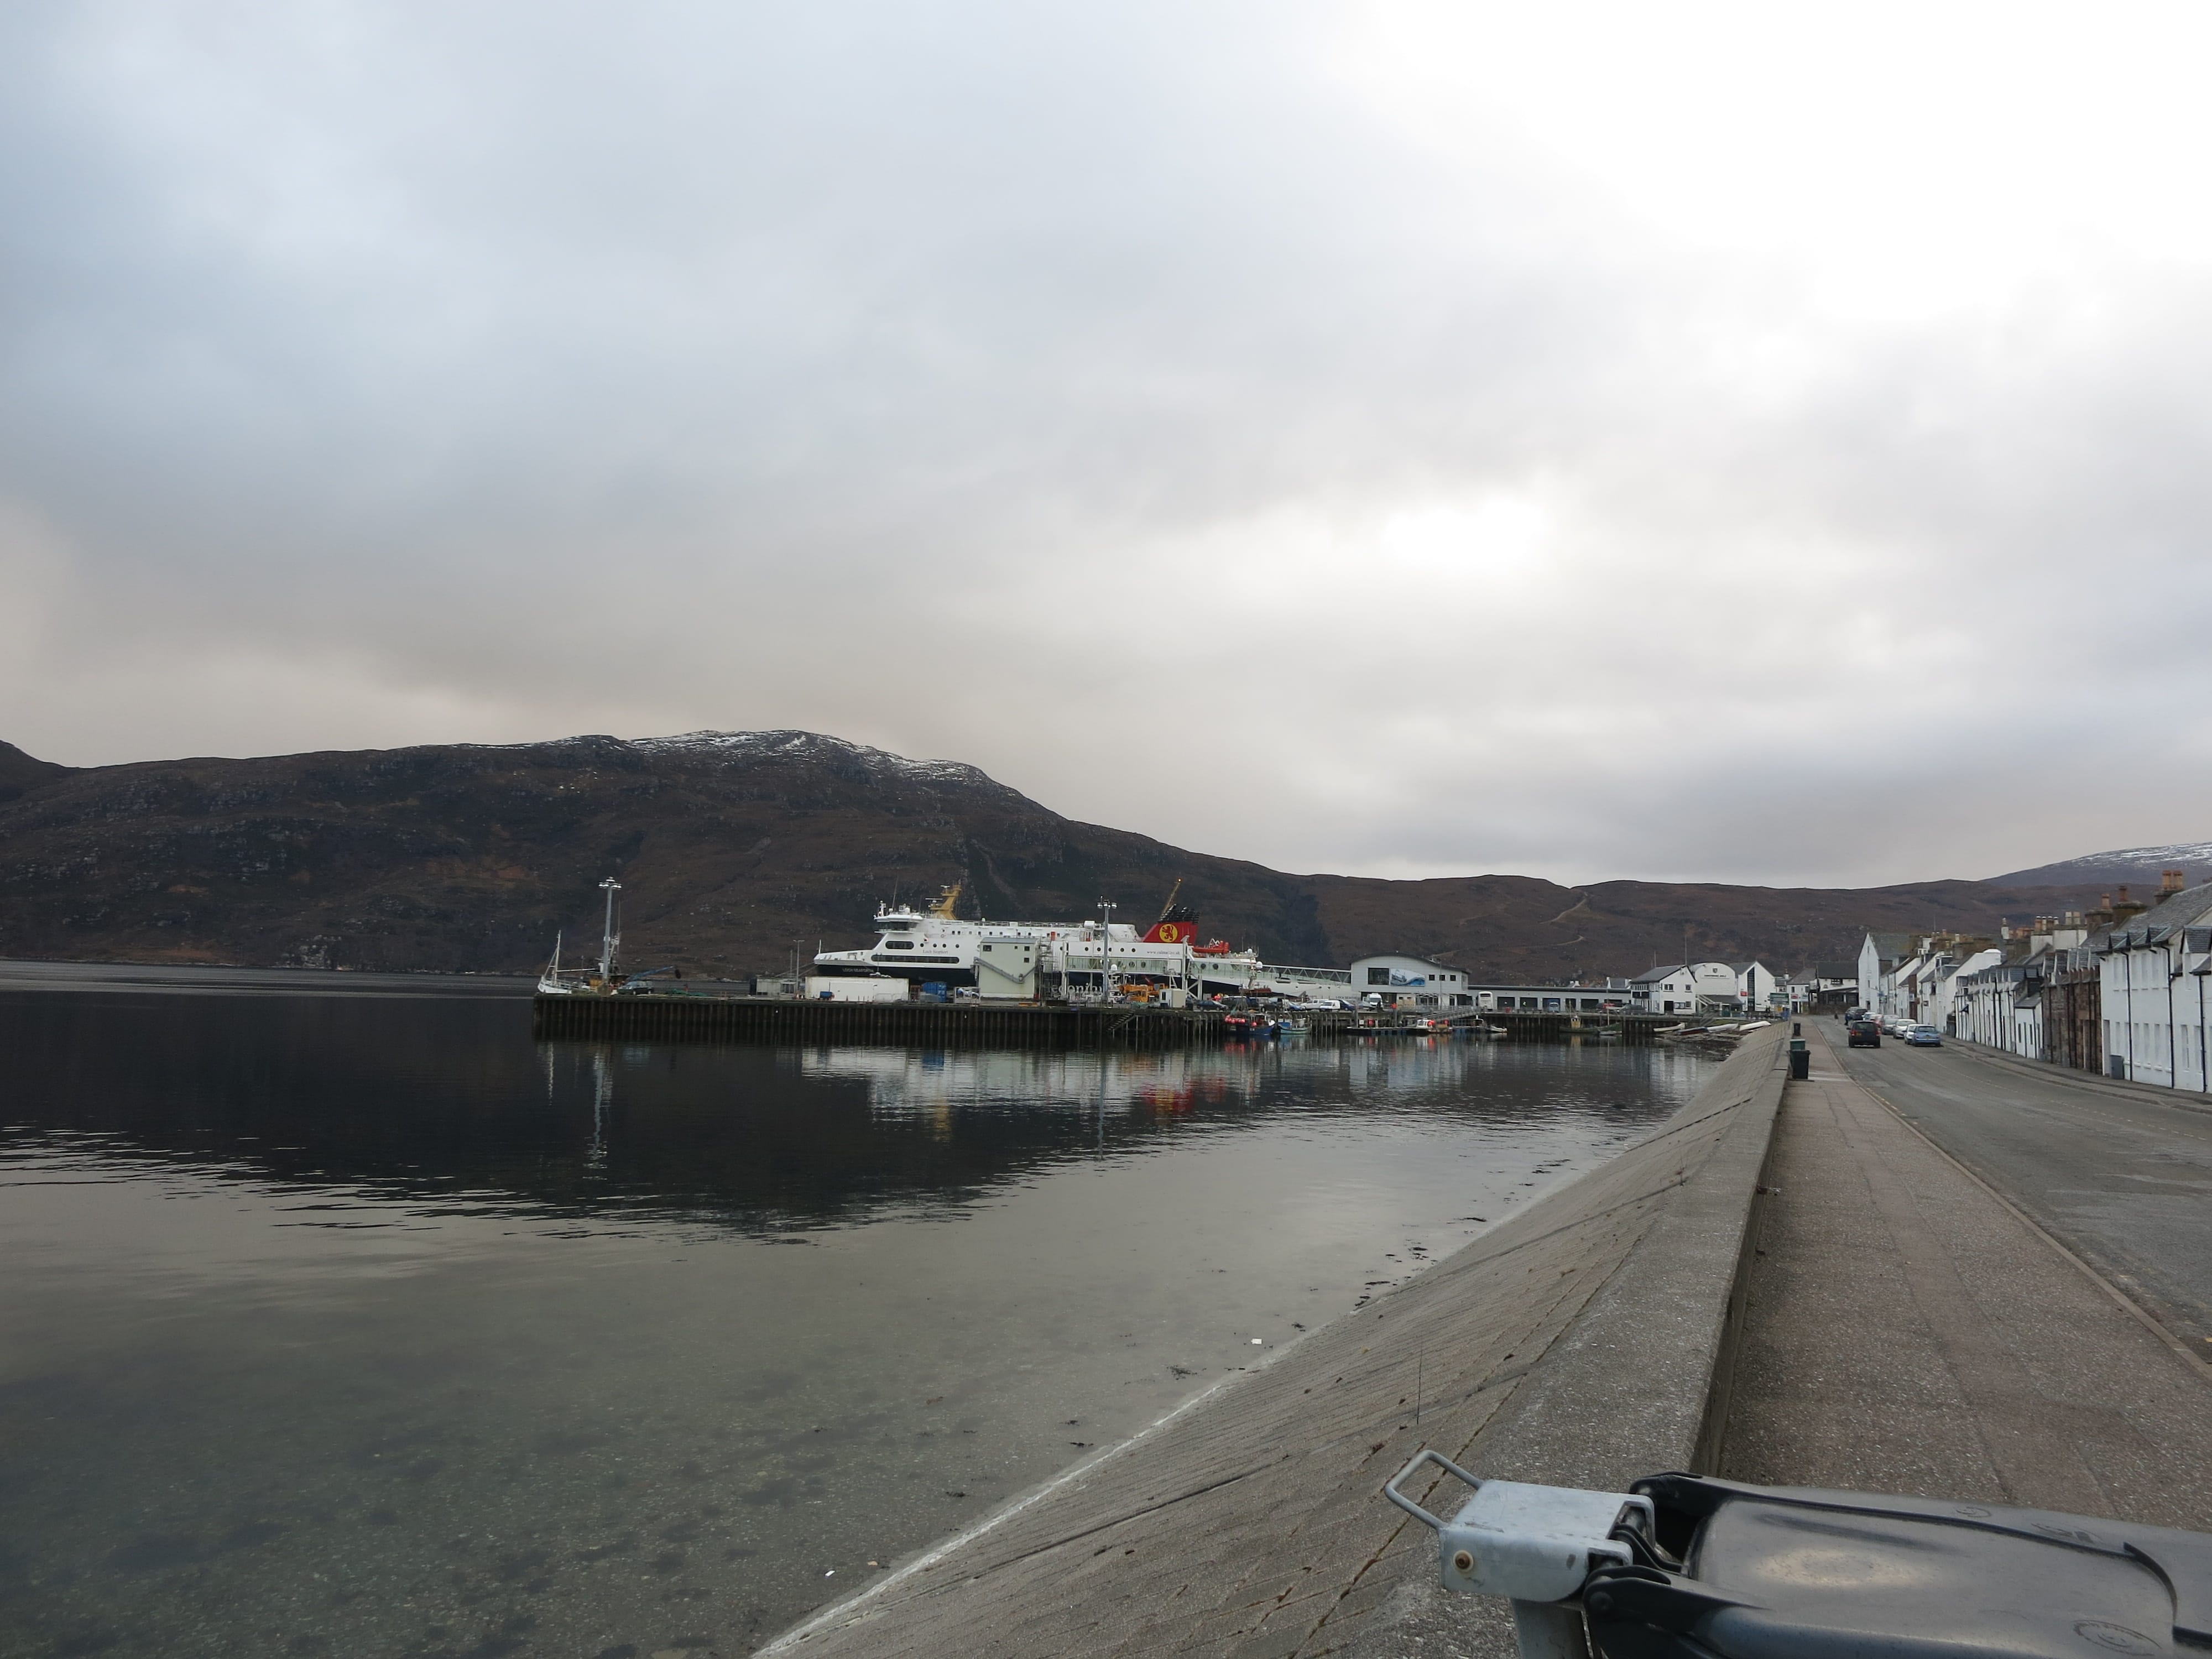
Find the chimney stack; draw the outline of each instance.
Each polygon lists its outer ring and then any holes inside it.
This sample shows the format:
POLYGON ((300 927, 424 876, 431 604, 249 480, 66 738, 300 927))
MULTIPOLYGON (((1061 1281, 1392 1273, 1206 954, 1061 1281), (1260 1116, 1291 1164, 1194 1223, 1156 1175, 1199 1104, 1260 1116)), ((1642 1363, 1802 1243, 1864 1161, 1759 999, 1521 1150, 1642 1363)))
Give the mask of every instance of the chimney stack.
POLYGON ((2183 891, 2187 885, 2187 875, 2185 870, 2171 869, 2161 872, 2160 891, 2161 899, 2183 891))

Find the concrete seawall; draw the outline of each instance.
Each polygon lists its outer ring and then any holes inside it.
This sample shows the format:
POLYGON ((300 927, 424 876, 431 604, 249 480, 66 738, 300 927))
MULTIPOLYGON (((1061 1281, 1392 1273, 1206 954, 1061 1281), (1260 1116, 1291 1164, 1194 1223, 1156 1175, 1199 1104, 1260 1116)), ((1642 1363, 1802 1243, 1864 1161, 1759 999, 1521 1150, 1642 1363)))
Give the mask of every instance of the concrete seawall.
POLYGON ((1786 1024, 1748 1037, 1689 1106, 1650 1136, 1489 1232, 1407 1285, 1284 1350, 1276 1362, 1234 1380, 777 1639, 771 1650, 810 1656, 1035 1656, 1185 1653, 1271 1659, 1290 1656, 1404 1654, 1417 1636, 1428 1654, 1511 1652, 1504 1606, 1437 1590, 1431 1534, 1378 1499, 1379 1484, 1425 1443, 1487 1475, 1613 1488, 1655 1470, 1711 1465, 1724 1420, 1744 1267, 1756 1243, 1759 1182, 1786 1075, 1786 1024))

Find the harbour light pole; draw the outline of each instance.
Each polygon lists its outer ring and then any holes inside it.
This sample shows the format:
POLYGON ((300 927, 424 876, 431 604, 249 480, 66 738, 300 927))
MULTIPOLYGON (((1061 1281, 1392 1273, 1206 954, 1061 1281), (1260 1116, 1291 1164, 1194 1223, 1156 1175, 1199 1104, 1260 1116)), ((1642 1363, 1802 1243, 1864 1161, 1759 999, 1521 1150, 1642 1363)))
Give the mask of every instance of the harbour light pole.
POLYGON ((605 987, 611 989, 613 970, 618 944, 615 924, 615 896, 621 890, 621 884, 611 876, 599 884, 606 892, 605 912, 599 975, 605 987))
POLYGON ((1101 994, 1103 1001, 1111 1001, 1110 936, 1111 912, 1118 907, 1115 902, 1103 899, 1097 902, 1102 913, 1101 963, 1101 994))

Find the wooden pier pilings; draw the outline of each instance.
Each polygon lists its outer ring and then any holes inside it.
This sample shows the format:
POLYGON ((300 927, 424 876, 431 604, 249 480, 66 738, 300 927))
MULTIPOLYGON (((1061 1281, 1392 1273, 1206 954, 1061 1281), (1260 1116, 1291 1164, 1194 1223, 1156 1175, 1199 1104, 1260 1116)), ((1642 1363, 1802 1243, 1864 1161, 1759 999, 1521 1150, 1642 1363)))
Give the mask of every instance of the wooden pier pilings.
POLYGON ((1650 1043, 1656 1030, 1680 1025, 1680 1018, 1618 1012, 1601 1013, 1570 1013, 1498 1010, 1483 1014, 1486 1022, 1514 1041, 1544 1042, 1615 1040, 1633 1044, 1650 1043))

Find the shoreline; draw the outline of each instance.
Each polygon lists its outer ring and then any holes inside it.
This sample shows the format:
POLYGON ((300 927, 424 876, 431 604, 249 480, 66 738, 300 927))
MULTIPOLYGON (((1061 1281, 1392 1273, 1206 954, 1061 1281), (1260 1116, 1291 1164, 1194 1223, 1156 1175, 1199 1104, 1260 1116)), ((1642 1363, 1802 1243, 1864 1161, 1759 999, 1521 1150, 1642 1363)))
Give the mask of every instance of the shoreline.
POLYGON ((1426 1539, 1376 1496, 1382 1480, 1425 1443, 1488 1474, 1617 1489, 1640 1474, 1711 1462, 1724 1431, 1744 1263, 1755 1246, 1762 1173, 1786 1076, 1786 1024, 1753 1036, 1666 1125, 1495 1226, 1427 1271, 1193 1399, 1100 1455, 1068 1469, 883 1578, 776 1634, 757 1652, 896 1655, 1394 1652, 1425 1626, 1473 1640, 1487 1620, 1510 1652, 1510 1625, 1476 1601, 1442 1606, 1426 1539))

